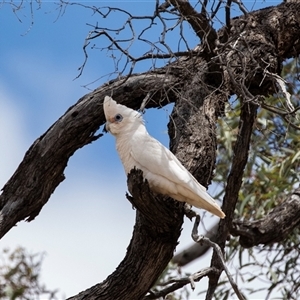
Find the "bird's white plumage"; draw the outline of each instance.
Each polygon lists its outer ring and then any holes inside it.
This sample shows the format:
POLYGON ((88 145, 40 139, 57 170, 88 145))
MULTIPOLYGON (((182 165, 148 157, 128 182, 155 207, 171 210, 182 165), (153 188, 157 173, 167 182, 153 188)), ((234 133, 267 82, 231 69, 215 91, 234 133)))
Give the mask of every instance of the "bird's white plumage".
POLYGON ((158 141, 149 135, 145 127, 141 114, 123 105, 117 103, 110 97, 106 96, 104 100, 104 111, 107 122, 106 125, 107 130, 116 137, 116 147, 124 167, 127 174, 135 167, 143 171, 143 176, 149 182, 150 188, 156 192, 169 196, 179 201, 186 202, 199 208, 202 208, 224 219, 225 215, 220 208, 207 192, 205 188, 197 181, 179 161, 171 151, 165 147, 158 141))

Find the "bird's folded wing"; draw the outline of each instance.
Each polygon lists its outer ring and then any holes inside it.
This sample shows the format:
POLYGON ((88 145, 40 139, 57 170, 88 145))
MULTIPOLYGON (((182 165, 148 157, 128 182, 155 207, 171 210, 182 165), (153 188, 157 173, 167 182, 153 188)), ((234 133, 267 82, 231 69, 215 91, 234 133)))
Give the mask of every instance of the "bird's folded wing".
POLYGON ((199 183, 197 181, 179 161, 171 151, 165 147, 158 141, 149 135, 143 137, 137 137, 132 140, 131 154, 135 161, 136 161, 151 173, 160 175, 177 184, 183 185, 186 188, 194 192, 199 191, 199 193, 206 192, 206 189, 199 183))

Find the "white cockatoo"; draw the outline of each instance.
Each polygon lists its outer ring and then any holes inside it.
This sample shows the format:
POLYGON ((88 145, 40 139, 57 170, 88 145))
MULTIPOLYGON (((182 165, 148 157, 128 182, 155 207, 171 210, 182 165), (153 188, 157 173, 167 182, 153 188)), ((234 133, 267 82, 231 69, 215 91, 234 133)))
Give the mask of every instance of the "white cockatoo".
POLYGON ((117 103, 111 97, 106 96, 104 100, 104 110, 106 121, 106 130, 116 137, 116 147, 127 175, 134 167, 143 171, 143 176, 148 182, 150 187, 154 192, 169 196, 179 201, 186 202, 196 207, 204 209, 221 218, 226 216, 214 200, 206 191, 206 190, 180 162, 170 150, 165 147, 158 141, 149 135, 144 124, 142 116, 139 112, 117 103))

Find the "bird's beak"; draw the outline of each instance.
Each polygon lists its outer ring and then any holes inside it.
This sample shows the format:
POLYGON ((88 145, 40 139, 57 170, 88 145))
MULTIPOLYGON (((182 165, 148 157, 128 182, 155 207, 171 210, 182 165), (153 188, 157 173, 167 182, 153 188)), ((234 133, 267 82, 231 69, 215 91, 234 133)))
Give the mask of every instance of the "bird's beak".
POLYGON ((110 122, 106 122, 104 128, 103 127, 103 132, 107 133, 107 132, 111 131, 109 129, 110 122))

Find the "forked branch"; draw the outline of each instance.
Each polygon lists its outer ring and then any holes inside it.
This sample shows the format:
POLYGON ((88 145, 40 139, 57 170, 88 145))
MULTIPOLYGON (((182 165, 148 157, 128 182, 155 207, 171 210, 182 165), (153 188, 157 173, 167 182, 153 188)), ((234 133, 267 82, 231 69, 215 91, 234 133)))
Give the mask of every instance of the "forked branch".
POLYGON ((214 253, 218 258, 226 274, 231 285, 237 296, 239 300, 245 300, 244 296, 242 294, 239 290, 237 285, 233 279, 232 275, 230 274, 229 270, 226 265, 221 248, 220 247, 217 243, 212 242, 209 238, 202 236, 201 237, 198 233, 198 228, 200 221, 200 217, 196 212, 195 215, 195 220, 192 233, 192 237, 195 242, 200 244, 204 244, 214 249, 214 253))
POLYGON ((211 26, 209 17, 206 11, 205 5, 203 4, 201 13, 199 13, 193 8, 189 1, 183 0, 170 0, 170 2, 178 11, 182 15, 185 20, 187 20, 194 30, 197 35, 201 40, 205 50, 207 58, 208 59, 215 55, 214 53, 215 43, 218 37, 215 29, 211 26))

